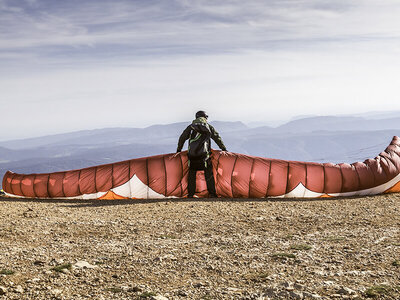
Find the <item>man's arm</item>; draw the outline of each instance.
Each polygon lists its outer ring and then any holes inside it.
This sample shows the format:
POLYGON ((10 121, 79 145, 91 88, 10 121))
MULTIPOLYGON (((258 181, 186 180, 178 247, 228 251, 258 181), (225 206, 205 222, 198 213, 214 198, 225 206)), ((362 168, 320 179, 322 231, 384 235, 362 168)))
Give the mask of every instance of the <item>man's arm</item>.
POLYGON ((228 151, 227 150, 219 134, 215 129, 213 126, 209 125, 211 133, 211 138, 214 140, 221 150, 226 151, 228 151))
POLYGON ((179 139, 178 143, 177 152, 179 152, 181 151, 186 140, 189 139, 191 131, 191 126, 189 125, 182 133, 179 139))

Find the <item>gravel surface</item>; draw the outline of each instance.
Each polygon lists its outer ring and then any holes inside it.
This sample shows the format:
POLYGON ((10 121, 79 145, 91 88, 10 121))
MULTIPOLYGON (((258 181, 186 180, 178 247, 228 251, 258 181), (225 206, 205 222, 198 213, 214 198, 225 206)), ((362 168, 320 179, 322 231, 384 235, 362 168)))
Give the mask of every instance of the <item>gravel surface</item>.
POLYGON ((382 196, 320 200, 199 199, 137 200, 16 200, 0 197, 0 299, 334 299, 400 299, 400 194, 382 196))

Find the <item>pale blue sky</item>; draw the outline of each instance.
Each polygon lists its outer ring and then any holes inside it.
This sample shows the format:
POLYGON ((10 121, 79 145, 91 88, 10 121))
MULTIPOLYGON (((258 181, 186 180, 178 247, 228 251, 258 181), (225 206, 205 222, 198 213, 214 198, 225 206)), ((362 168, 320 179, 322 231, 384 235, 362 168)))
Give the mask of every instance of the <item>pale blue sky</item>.
POLYGON ((190 120, 197 109, 206 109, 213 120, 240 120, 245 122, 287 120, 296 115, 360 113, 375 110, 400 110, 400 2, 392 0, 340 0, 334 1, 308 0, 296 1, 282 0, 266 1, 170 0, 112 1, 0 0, 0 74, 1 140, 85 129, 109 127, 141 127, 157 123, 168 123, 190 120))

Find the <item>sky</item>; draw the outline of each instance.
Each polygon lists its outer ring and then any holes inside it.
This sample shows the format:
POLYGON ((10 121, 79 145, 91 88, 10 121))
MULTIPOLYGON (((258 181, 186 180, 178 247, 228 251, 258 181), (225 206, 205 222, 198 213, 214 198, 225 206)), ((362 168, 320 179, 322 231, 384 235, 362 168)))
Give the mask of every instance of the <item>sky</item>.
POLYGON ((400 1, 396 0, 247 0, 129 0, 70 0, 66 1, 46 0, 0 0, 0 140, 14 139, 80 130, 110 127, 140 127, 191 120, 197 110, 207 110, 211 120, 273 123, 300 115, 356 114, 371 111, 400 110, 400 1))

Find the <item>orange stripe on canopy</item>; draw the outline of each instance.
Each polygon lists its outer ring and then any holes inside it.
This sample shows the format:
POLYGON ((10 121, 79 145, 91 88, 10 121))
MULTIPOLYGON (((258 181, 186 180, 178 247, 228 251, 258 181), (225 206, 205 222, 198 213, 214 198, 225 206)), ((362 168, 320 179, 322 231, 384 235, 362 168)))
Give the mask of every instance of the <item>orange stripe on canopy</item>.
POLYGON ((400 182, 397 183, 392 187, 384 192, 385 193, 395 193, 400 192, 400 182))
POLYGON ((125 199, 129 199, 129 198, 121 196, 117 194, 112 191, 108 191, 106 194, 99 198, 99 199, 104 200, 116 200, 125 199))

